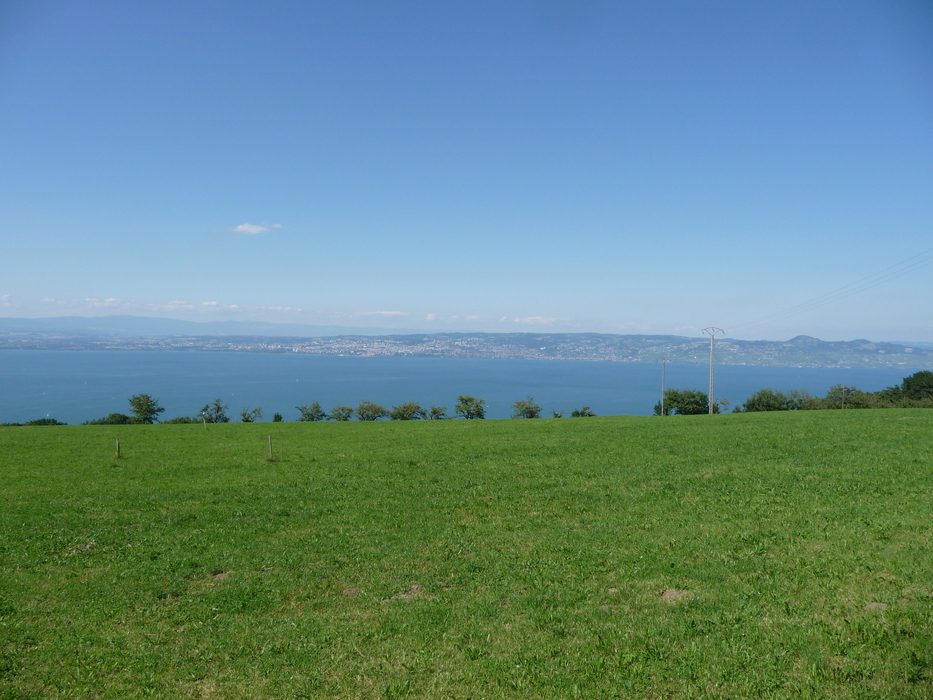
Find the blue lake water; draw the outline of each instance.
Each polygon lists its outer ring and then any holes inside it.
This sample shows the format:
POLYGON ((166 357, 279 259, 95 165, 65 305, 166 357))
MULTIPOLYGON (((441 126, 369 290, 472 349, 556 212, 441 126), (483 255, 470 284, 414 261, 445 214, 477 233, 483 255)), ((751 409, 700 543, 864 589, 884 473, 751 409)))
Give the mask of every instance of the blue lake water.
MULTIPOLYGON (((660 396, 661 368, 660 364, 570 361, 359 357, 217 352, 75 351, 0 350, 0 422, 19 422, 49 416, 73 425, 114 412, 129 413, 128 397, 138 393, 152 394, 166 410, 163 419, 194 414, 205 404, 219 398, 229 405, 231 417, 245 408, 262 407, 266 421, 277 411, 288 421, 298 418, 297 405, 318 401, 326 411, 336 405, 355 406, 364 399, 390 407, 409 401, 446 406, 452 416, 457 395, 468 394, 487 400, 488 418, 508 418, 513 401, 531 395, 549 417, 552 410, 569 412, 586 405, 599 415, 650 415, 660 396)), ((777 390, 804 389, 821 396, 831 385, 844 384, 872 392, 895 384, 919 369, 824 369, 719 365, 715 371, 715 396, 741 405, 752 392, 765 387, 777 390)), ((667 364, 666 380, 668 388, 708 390, 708 364, 667 364)))

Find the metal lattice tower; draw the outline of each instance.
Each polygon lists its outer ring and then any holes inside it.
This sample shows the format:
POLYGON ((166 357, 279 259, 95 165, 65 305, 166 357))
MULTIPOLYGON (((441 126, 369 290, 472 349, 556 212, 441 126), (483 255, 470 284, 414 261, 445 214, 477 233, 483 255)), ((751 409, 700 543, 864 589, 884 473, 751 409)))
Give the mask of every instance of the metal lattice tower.
POLYGON ((725 332, 724 330, 716 327, 709 327, 702 330, 704 333, 710 336, 710 373, 709 384, 708 407, 710 416, 714 413, 714 340, 716 335, 725 332))

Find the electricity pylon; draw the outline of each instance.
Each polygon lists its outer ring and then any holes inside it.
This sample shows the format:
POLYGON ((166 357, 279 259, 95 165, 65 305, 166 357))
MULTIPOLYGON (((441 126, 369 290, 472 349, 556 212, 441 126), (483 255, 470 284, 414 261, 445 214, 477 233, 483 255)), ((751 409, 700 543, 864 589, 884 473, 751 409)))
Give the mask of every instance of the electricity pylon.
POLYGON ((666 415, 664 410, 665 394, 666 364, 668 361, 666 358, 661 360, 662 366, 662 371, 661 394, 661 415, 662 417, 666 415))
POLYGON ((702 330, 704 333, 710 336, 710 369, 708 407, 710 416, 714 413, 714 340, 716 335, 720 333, 724 333, 724 330, 716 327, 709 327, 702 330))

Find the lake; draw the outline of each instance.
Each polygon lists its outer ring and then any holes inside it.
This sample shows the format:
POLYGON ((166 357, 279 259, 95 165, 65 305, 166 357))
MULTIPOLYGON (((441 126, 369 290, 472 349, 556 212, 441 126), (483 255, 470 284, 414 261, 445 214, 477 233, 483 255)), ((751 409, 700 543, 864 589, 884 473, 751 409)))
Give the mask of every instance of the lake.
MULTIPOLYGON (((357 357, 221 352, 0 350, 0 422, 21 422, 47 416, 75 425, 114 412, 129 413, 128 397, 141 392, 153 395, 167 411, 161 417, 194 416, 202 406, 218 398, 229 405, 232 418, 245 408, 262 407, 266 421, 277 411, 288 421, 298 419, 297 405, 318 401, 326 411, 338 404, 353 406, 366 399, 389 407, 409 401, 446 406, 452 416, 457 395, 468 394, 487 400, 487 418, 509 418, 512 402, 532 395, 546 416, 588 406, 598 415, 650 415, 661 394, 661 365, 656 363, 473 359, 357 357)), ((740 405, 756 389, 806 389, 819 396, 836 383, 874 392, 897 383, 917 369, 827 369, 719 365, 715 371, 715 395, 740 405)), ((667 364, 667 388, 708 390, 708 364, 667 364)))

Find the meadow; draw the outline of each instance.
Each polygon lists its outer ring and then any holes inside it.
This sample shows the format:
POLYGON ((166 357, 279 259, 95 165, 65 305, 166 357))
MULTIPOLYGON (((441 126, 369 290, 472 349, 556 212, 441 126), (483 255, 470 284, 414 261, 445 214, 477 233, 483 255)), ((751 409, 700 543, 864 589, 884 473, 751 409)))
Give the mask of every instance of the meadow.
POLYGON ((89 426, 0 428, 0 698, 400 698, 930 698, 933 684, 933 410, 810 411, 708 416, 465 421, 89 426))

